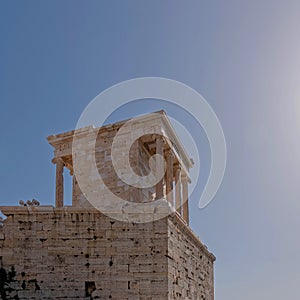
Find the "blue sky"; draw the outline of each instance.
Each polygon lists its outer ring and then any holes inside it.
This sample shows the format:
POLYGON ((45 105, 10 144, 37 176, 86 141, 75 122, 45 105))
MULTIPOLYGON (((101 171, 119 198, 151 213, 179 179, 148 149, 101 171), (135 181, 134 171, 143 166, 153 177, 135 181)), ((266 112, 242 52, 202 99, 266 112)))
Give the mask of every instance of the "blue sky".
MULTIPOLYGON (((217 257, 215 272, 216 300, 294 299, 299 295, 300 271, 299 213, 300 209, 299 169, 300 165, 300 39, 300 1, 294 1, 145 1, 0 1, 0 132, 0 166, 1 205, 15 205, 21 199, 38 198, 42 204, 54 202, 54 167, 51 163, 52 150, 45 139, 48 135, 73 129, 83 109, 101 91, 121 81, 143 76, 167 77, 187 84, 203 95, 217 114, 223 127, 228 147, 228 163, 223 183, 213 202, 203 210, 198 210, 196 195, 191 202, 191 226, 217 257)), ((132 107, 115 114, 116 119, 162 108, 160 102, 147 102, 140 106, 132 107)), ((203 148, 203 181, 209 165, 206 142, 199 128, 200 141, 203 148)), ((169 107, 169 113, 177 114, 169 107)))

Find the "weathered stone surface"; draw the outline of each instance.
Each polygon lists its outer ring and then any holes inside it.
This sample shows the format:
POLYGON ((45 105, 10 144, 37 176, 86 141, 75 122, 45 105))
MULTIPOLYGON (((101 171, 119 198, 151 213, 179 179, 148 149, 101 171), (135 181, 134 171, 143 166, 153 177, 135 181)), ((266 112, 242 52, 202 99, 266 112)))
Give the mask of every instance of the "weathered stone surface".
MULTIPOLYGON (((188 202, 182 205, 188 194, 188 170, 190 162, 176 138, 164 114, 154 116, 150 115, 143 118, 142 126, 133 128, 146 134, 133 145, 130 150, 131 166, 138 176, 146 176, 149 172, 149 156, 159 153, 166 157, 167 169, 165 176, 156 186, 147 188, 138 188, 127 185, 118 177, 112 165, 111 148, 114 137, 122 126, 122 122, 98 129, 95 155, 98 170, 105 184, 113 193, 130 202, 152 202, 159 196, 160 200, 155 201, 156 206, 143 208, 146 215, 152 216, 159 207, 162 218, 155 221, 143 223, 118 221, 119 214, 126 214, 136 220, 139 215, 139 211, 124 205, 121 212, 113 206, 115 218, 109 217, 94 208, 86 199, 81 191, 73 170, 72 143, 73 132, 56 135, 48 138, 55 151, 54 163, 56 163, 56 206, 36 205, 0 207, 6 219, 0 222, 0 299, 115 299, 119 300, 130 299, 156 300, 177 299, 214 300, 213 265, 215 258, 193 233, 189 227, 188 202), (73 177, 72 206, 64 206, 63 199, 64 186, 62 173, 65 166, 73 177), (154 135, 146 135, 149 125, 158 128, 164 136, 173 136, 172 142, 154 135), (167 195, 174 187, 176 182, 180 183, 172 194, 167 195), (181 203, 181 207, 174 209, 174 204, 181 203)), ((83 142, 87 144, 94 129, 88 127, 80 130, 83 142)), ((110 194, 103 189, 101 199, 109 208, 111 204, 110 194)), ((118 153, 121 163, 125 152, 123 142, 118 145, 118 153)), ((130 131, 123 133, 125 141, 133 133, 130 131)), ((125 166, 123 172, 127 172, 125 166)))
POLYGON ((2 261, 2 269, 7 273, 14 271, 13 281, 6 283, 12 290, 6 294, 8 298, 18 294, 19 299, 90 299, 92 292, 102 299, 139 299, 213 299, 213 264, 214 258, 194 235, 177 214, 152 223, 132 224, 113 220, 95 210, 91 211, 70 207, 50 209, 48 213, 44 210, 29 211, 27 207, 21 208, 16 209, 12 208, 3 208, 3 212, 8 216, 4 223, 3 230, 4 239, 1 240, 0 256, 2 261), (94 290, 88 292, 86 286, 89 282, 94 284, 94 290))

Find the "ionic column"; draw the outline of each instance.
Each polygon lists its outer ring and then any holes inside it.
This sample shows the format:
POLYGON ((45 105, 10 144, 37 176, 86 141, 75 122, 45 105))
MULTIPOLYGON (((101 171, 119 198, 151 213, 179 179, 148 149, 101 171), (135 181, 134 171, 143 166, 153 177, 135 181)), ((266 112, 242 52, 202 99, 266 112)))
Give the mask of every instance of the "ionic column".
POLYGON ((183 173, 181 177, 182 183, 182 199, 183 203, 182 208, 182 216, 185 221, 189 224, 189 213, 188 196, 188 179, 187 175, 183 173))
MULTIPOLYGON (((163 198, 163 177, 156 185, 156 199, 160 199, 163 198)), ((163 156, 163 140, 160 136, 156 138, 156 154, 163 156)), ((164 168, 163 164, 159 163, 159 162, 157 159, 156 166, 156 170, 157 174, 163 174, 164 168)))
POLYGON ((175 188, 175 207, 180 215, 182 215, 182 205, 181 188, 181 167, 178 165, 176 165, 175 172, 175 183, 176 187, 175 188))
POLYGON ((77 204, 77 196, 76 189, 77 181, 75 175, 76 174, 71 174, 73 175, 72 180, 72 206, 76 206, 77 204))
POLYGON ((64 203, 63 194, 64 196, 64 181, 63 177, 64 163, 61 158, 58 158, 54 160, 54 162, 56 165, 56 197, 55 206, 58 207, 63 207, 64 203))
POLYGON ((174 157, 171 149, 168 149, 166 152, 166 159, 167 163, 166 176, 165 180, 166 188, 167 201, 173 206, 174 206, 173 193, 173 163, 174 157))

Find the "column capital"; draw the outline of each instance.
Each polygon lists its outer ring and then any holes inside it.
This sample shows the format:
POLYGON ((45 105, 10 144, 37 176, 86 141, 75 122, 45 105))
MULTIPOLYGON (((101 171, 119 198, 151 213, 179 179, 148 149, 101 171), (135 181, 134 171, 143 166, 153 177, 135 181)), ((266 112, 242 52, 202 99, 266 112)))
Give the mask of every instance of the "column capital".
POLYGON ((164 136, 160 134, 156 135, 155 139, 156 143, 157 141, 161 141, 163 143, 161 144, 166 144, 166 140, 164 136))
POLYGON ((189 184, 191 183, 191 179, 189 175, 190 174, 188 174, 184 171, 182 171, 181 174, 181 178, 182 182, 188 183, 189 184))
POLYGON ((180 164, 178 163, 174 165, 174 169, 176 173, 177 172, 180 171, 181 173, 182 169, 182 168, 180 164))
POLYGON ((55 157, 50 161, 54 164, 63 163, 64 166, 65 164, 62 158, 60 157, 55 157))
POLYGON ((182 172, 181 175, 181 180, 185 182, 188 182, 189 180, 189 178, 185 172, 182 172))
POLYGON ((167 148, 165 151, 166 156, 170 157, 175 158, 175 155, 172 149, 171 148, 167 148))

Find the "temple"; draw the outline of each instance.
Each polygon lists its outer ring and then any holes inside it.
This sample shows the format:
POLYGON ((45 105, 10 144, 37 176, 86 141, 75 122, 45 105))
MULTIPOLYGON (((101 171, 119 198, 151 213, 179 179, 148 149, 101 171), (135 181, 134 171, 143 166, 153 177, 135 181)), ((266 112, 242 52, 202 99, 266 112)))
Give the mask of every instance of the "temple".
POLYGON ((55 165, 55 206, 43 205, 33 201, 15 206, 4 206, 0 207, 6 218, 0 226, 0 299, 156 299, 214 299, 213 266, 215 258, 202 243, 189 226, 189 213, 188 186, 191 181, 189 171, 193 166, 193 162, 186 152, 164 111, 161 111, 100 127, 89 126, 64 133, 52 135, 46 138, 55 151, 52 161, 55 165), (69 170, 72 180, 72 206, 65 205, 64 193, 65 185, 63 173, 65 168, 69 170), (139 178, 146 177, 151 182, 150 174, 153 170, 164 175, 152 185, 141 186, 139 178), (164 165, 157 159, 152 166, 150 158, 158 154, 164 158, 164 165), (94 163, 96 172, 87 173, 89 161, 94 163), (76 160, 81 155, 84 161, 76 170, 76 160), (142 213, 129 208, 128 203, 135 207, 142 207, 142 213), (133 184, 126 183, 122 178, 129 178, 133 184), (119 166, 116 171, 115 164, 119 166))
MULTIPOLYGON (((144 128, 143 136, 136 140, 131 148, 130 159, 130 166, 141 176, 149 171, 149 159, 152 155, 157 154, 163 155, 166 162, 166 169, 164 178, 153 187, 151 188, 138 189, 130 187, 120 180, 113 170, 111 158, 111 146, 116 135, 122 126, 128 122, 127 120, 98 128, 90 126, 80 130, 77 138, 79 144, 88 144, 93 134, 97 135, 96 139, 95 148, 96 163, 99 171, 104 179, 106 178, 105 184, 115 193, 126 201, 145 202, 165 197, 174 208, 176 207, 179 214, 185 222, 189 223, 188 208, 188 183, 190 182, 189 171, 193 164, 191 160, 186 153, 169 120, 164 112, 161 111, 143 116, 134 118, 134 123, 130 120, 130 127, 144 128), (155 134, 147 134, 150 128, 156 126, 155 134), (176 187, 173 193, 173 186, 176 187)), ((72 206, 77 207, 89 205, 79 188, 73 168, 72 149, 72 144, 74 135, 74 131, 50 136, 47 139, 54 149, 54 157, 52 161, 56 166, 56 194, 55 207, 64 207, 64 183, 63 172, 65 167, 69 170, 72 177, 72 206)), ((128 140, 131 131, 127 131, 122 137, 124 141, 128 140)), ((124 150, 119 146, 117 155, 120 155, 124 150)))

